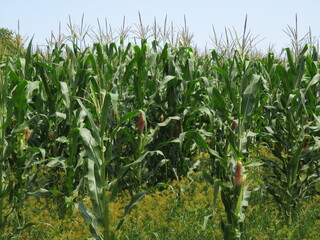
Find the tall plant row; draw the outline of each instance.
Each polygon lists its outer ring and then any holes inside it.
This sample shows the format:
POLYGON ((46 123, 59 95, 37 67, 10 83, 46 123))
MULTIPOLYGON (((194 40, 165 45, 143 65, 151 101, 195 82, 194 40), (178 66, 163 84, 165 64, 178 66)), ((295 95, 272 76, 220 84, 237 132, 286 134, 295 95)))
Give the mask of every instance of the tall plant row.
POLYGON ((247 169, 261 165, 265 170, 265 188, 274 197, 289 224, 300 202, 314 194, 315 186, 320 176, 320 135, 320 81, 318 55, 316 49, 306 45, 297 56, 286 48, 286 60, 276 59, 271 52, 265 57, 252 59, 242 52, 234 51, 233 56, 227 57, 214 50, 208 55, 202 55, 190 47, 165 44, 160 48, 156 41, 149 44, 145 39, 139 44, 109 43, 104 45, 97 43, 83 50, 75 44, 56 44, 50 52, 32 51, 32 42, 20 56, 2 58, 0 68, 0 238, 16 234, 4 232, 5 227, 13 222, 15 231, 20 231, 36 223, 25 222, 20 210, 28 196, 55 195, 63 204, 61 211, 66 214, 71 207, 76 207, 89 225, 92 236, 96 239, 114 239, 131 210, 151 189, 195 171, 201 171, 204 180, 215 187, 213 209, 220 193, 227 217, 220 220, 225 239, 240 239, 244 229, 246 208, 250 202, 251 187, 245 176, 247 169), (126 189, 132 196, 117 227, 110 226, 110 203, 117 200, 117 196, 126 189), (59 169, 65 173, 61 186, 42 178, 44 168, 59 169), (92 203, 92 209, 77 200, 80 195, 87 195, 92 203), (274 158, 250 153, 265 149, 272 151, 274 158), (211 157, 195 162, 192 158, 202 152, 207 152, 211 157))

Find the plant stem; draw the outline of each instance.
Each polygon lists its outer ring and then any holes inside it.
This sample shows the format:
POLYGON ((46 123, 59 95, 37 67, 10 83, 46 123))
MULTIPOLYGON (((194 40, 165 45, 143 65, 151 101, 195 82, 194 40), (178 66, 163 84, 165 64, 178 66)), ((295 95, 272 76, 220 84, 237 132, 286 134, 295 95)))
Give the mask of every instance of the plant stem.
POLYGON ((103 182, 102 191, 101 190, 102 196, 102 203, 100 206, 101 211, 103 216, 102 215, 103 229, 103 239, 105 240, 109 240, 110 238, 109 209, 109 199, 107 195, 107 189, 108 177, 106 174, 106 169, 105 148, 104 143, 103 136, 101 136, 101 142, 100 146, 102 150, 101 158, 102 162, 102 166, 100 168, 100 175, 103 182))
MULTIPOLYGON (((144 148, 144 144, 143 141, 144 141, 143 137, 143 133, 141 131, 139 134, 139 145, 138 150, 137 159, 141 156, 144 148)), ((142 181, 142 164, 144 163, 140 162, 138 166, 138 179, 139 187, 141 187, 142 181)))
MULTIPOLYGON (((3 233, 3 229, 4 225, 3 220, 3 197, 0 197, 0 239, 2 239, 3 233)), ((3 193, 3 161, 2 157, 1 156, 0 163, 0 195, 4 194, 3 193)), ((1 130, 1 134, 0 138, 1 142, 0 152, 4 151, 3 150, 2 143, 4 142, 2 141, 3 135, 1 130)))
MULTIPOLYGON (((0 76, 0 84, 1 88, 0 97, 0 102, 4 104, 0 105, 1 114, 0 121, 0 153, 1 154, 0 159, 0 196, 2 196, 3 192, 3 169, 4 159, 5 153, 4 155, 5 145, 5 127, 4 129, 5 120, 4 116, 6 116, 6 105, 4 102, 6 85, 5 87, 5 81, 3 81, 1 74, 0 76)), ((3 237, 4 230, 3 213, 3 207, 4 201, 3 197, 0 197, 0 239, 4 238, 3 237)))

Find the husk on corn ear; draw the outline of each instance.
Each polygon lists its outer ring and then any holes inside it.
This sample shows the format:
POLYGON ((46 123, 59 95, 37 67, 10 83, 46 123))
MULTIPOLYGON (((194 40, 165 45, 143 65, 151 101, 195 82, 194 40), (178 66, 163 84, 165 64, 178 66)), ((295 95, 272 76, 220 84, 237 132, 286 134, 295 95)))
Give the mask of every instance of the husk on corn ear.
POLYGON ((303 149, 306 151, 309 147, 310 142, 311 138, 311 136, 310 135, 306 135, 304 138, 304 144, 303 149))
POLYGON ((138 130, 139 132, 143 132, 144 128, 145 128, 145 115, 144 117, 143 113, 140 112, 138 116, 138 130))
POLYGON ((232 125, 231 127, 233 132, 235 132, 235 131, 237 127, 237 121, 235 120, 233 120, 232 125))
POLYGON ((30 131, 29 127, 27 127, 23 130, 25 130, 25 140, 28 141, 30 137, 30 131))

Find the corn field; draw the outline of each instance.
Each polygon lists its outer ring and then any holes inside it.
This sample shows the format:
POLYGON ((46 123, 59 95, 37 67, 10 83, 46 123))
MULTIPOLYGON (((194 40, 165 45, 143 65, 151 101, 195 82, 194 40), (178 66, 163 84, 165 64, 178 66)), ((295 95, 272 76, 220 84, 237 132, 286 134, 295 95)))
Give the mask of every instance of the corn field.
MULTIPOLYGON (((141 40, 138 44, 120 42, 96 43, 89 47, 83 48, 75 42, 71 44, 56 44, 48 51, 35 51, 31 41, 27 48, 15 55, 2 55, 0 64, 0 239, 10 238, 37 223, 25 222, 21 209, 28 197, 55 196, 62 202, 61 212, 66 213, 74 208, 78 210, 88 225, 93 239, 116 239, 128 215, 152 189, 168 186, 170 180, 188 176, 192 172, 200 172, 203 180, 214 187, 213 210, 220 195, 227 217, 220 222, 225 239, 241 239, 246 213, 252 191, 256 191, 246 179, 246 171, 257 166, 265 169, 264 183, 259 186, 272 195, 289 224, 295 219, 296 210, 301 202, 319 193, 317 186, 320 176, 320 63, 316 47, 305 45, 297 53, 288 48, 284 49, 284 58, 277 57, 271 52, 259 57, 253 57, 245 51, 235 50, 227 55, 216 49, 207 54, 201 54, 193 48, 181 44, 177 46, 168 43, 161 45, 156 41, 141 40), (122 191, 128 191, 131 197, 115 229, 110 226, 110 203, 115 202, 122 191), (58 186, 53 179, 40 173, 45 166, 53 170, 59 169, 65 173, 58 186), (80 195, 88 196, 92 203, 92 209, 76 199, 80 195), (272 159, 258 153, 263 149, 268 149, 274 155, 272 159), (193 157, 205 152, 209 157, 194 161, 193 157), (6 231, 7 226, 13 224, 12 231, 6 231)), ((205 220, 217 217, 214 213, 205 220)))

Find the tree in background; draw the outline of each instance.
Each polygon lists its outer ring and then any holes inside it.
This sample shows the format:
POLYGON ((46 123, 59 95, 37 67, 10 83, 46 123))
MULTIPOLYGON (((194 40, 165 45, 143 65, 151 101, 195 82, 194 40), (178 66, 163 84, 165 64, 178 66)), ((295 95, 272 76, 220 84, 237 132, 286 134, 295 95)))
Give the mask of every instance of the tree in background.
POLYGON ((10 30, 6 28, 0 28, 0 56, 5 55, 13 55, 19 53, 22 49, 23 51, 23 42, 24 42, 22 38, 19 34, 16 34, 10 30))

